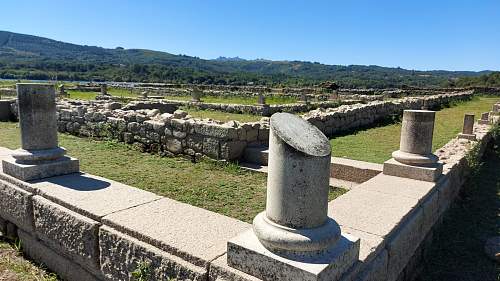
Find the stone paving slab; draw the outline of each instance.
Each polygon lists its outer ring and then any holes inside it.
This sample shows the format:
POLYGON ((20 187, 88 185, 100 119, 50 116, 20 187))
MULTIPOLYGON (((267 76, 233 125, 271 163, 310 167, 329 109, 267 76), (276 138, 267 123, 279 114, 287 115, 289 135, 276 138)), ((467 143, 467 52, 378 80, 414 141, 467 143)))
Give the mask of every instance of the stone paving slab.
POLYGON ((121 183, 93 175, 82 173, 73 174, 55 177, 32 182, 32 186, 37 189, 39 194, 73 211, 87 216, 99 222, 103 216, 160 199, 161 197, 149 192, 125 185, 121 183))
POLYGON ((150 244, 164 251, 182 258, 198 266, 206 266, 211 261, 224 254, 227 248, 227 241, 252 226, 244 222, 196 207, 169 199, 164 198, 159 200, 112 214, 103 218, 103 223, 114 228, 139 240, 150 244))
POLYGON ((370 184, 360 185, 359 188, 369 191, 372 191, 399 196, 412 198, 421 200, 425 198, 428 194, 436 188, 436 183, 392 176, 383 174, 380 174, 370 180, 370 184))
POLYGON ((208 268, 196 266, 187 262, 180 258, 167 253, 159 249, 106 226, 102 226, 99 231, 99 239, 100 261, 102 273, 110 280, 136 280, 131 273, 136 270, 141 262, 147 262, 151 269, 149 279, 147 280, 181 280, 206 281, 208 268))
POLYGON ((383 186, 390 182, 373 182, 370 180, 330 202, 328 209, 328 215, 337 221, 343 227, 347 227, 384 237, 391 233, 401 222, 407 216, 418 206, 419 199, 367 190, 370 189, 368 185, 374 184, 383 186))

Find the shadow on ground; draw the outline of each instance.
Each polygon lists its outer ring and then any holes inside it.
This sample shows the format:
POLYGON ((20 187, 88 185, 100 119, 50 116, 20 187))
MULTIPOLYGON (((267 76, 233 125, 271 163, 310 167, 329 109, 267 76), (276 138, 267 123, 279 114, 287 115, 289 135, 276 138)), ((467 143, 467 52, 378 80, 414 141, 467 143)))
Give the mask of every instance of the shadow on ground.
POLYGON ((500 235, 500 153, 492 150, 487 152, 484 163, 479 170, 468 182, 464 187, 457 201, 446 214, 441 225, 436 229, 431 246, 424 256, 423 269, 421 275, 415 280, 422 281, 470 281, 475 280, 479 281, 500 280, 500 267, 486 256, 484 252, 484 246, 487 239, 491 237, 500 235))

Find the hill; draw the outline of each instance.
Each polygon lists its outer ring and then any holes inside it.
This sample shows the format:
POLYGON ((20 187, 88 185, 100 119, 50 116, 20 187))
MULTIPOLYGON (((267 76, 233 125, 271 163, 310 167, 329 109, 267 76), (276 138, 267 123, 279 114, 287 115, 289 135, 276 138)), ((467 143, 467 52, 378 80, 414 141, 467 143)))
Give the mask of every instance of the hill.
POLYGON ((36 36, 0 31, 0 78, 79 80, 192 83, 219 84, 259 84, 274 85, 281 84, 302 86, 315 84, 328 80, 334 80, 344 87, 378 88, 399 87, 403 85, 414 86, 443 86, 461 77, 474 77, 485 73, 465 71, 461 72, 447 71, 418 71, 376 66, 352 65, 348 66, 319 64, 315 62, 293 61, 247 60, 236 57, 232 58, 220 57, 212 61, 184 55, 176 55, 164 52, 142 49, 126 49, 119 47, 112 49, 67 43, 36 36))

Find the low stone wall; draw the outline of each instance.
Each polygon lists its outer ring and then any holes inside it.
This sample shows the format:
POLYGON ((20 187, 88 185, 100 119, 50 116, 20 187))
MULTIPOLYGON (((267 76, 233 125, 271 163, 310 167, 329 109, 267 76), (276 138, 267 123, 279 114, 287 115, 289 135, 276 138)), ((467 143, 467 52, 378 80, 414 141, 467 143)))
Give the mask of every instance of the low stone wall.
MULTIPOLYGON (((80 136, 114 139, 139 146, 142 150, 162 154, 181 154, 193 156, 199 156, 204 155, 214 159, 235 160, 241 158, 245 149, 249 145, 267 145, 269 134, 269 123, 266 117, 260 121, 241 123, 236 121, 222 122, 207 119, 203 120, 194 118, 181 111, 174 113, 176 104, 169 102, 147 101, 137 101, 124 106, 116 102, 102 101, 73 101, 63 100, 58 102, 58 131, 80 136)), ((313 110, 302 117, 315 125, 327 136, 331 136, 337 133, 371 125, 391 115, 400 115, 404 109, 420 109, 424 104, 430 108, 439 107, 450 102, 471 99, 472 91, 423 97, 405 98, 393 101, 377 101, 364 104, 343 105, 335 108, 313 110)), ((14 105, 12 112, 17 113, 14 105)))
POLYGON ((469 91, 456 93, 444 94, 422 97, 412 97, 404 98, 392 101, 376 101, 365 104, 359 104, 328 109, 321 109, 313 110, 302 117, 316 126, 327 136, 332 136, 338 133, 347 131, 370 125, 386 118, 392 115, 401 115, 404 109, 420 109, 424 106, 428 108, 438 108, 449 103, 459 101, 468 100, 472 98, 473 92, 469 91))
MULTIPOLYGON (((86 174, 71 174, 28 183, 17 180, 0 171, 0 231, 19 237, 26 255, 45 265, 66 280, 84 281, 133 280, 132 272, 138 272, 141 267, 148 273, 147 280, 164 280, 168 279, 224 281, 235 280, 257 281, 259 279, 227 266, 227 240, 251 228, 249 224, 106 179, 86 174)), ((329 203, 329 215, 339 223, 343 233, 360 238, 359 258, 339 280, 411 280, 414 273, 414 263, 425 247, 425 238, 432 236, 432 231, 439 222, 467 179, 470 169, 466 156, 474 146, 478 145, 478 158, 482 155, 491 140, 487 125, 476 125, 475 132, 480 142, 453 139, 436 153, 444 164, 443 176, 435 183, 383 175, 376 176, 329 203)), ((0 149, 0 159, 11 152, 0 149)))
POLYGON ((275 113, 280 112, 296 113, 305 112, 319 108, 330 108, 337 107, 341 105, 348 105, 357 103, 361 100, 324 101, 320 102, 300 103, 287 104, 267 105, 249 105, 233 104, 211 103, 184 101, 167 100, 167 102, 190 107, 202 110, 213 110, 239 114, 248 114, 268 117, 275 113))

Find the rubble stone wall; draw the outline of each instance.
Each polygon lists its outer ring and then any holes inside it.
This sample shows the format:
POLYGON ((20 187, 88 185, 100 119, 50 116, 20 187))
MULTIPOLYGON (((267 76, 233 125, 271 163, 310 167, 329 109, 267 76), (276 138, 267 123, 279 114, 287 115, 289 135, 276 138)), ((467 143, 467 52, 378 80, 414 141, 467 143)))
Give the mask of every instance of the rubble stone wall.
POLYGON ((353 130, 362 127, 368 126, 392 115, 401 115, 404 109, 420 109, 424 107, 431 109, 435 109, 454 102, 468 100, 472 98, 473 92, 470 91, 455 93, 443 94, 421 97, 409 97, 391 101, 376 101, 365 104, 344 105, 337 108, 325 109, 319 109, 311 111, 305 114, 303 118, 310 122, 320 129, 325 135, 330 136, 334 135, 338 133, 353 130))
MULTIPOLYGON (((264 117, 258 122, 251 122, 241 123, 236 121, 222 122, 208 119, 204 120, 193 118, 182 111, 175 111, 175 104, 164 102, 156 102, 136 101, 123 106, 117 102, 95 101, 72 101, 64 100, 58 102, 58 131, 80 136, 103 138, 109 138, 136 145, 145 151, 163 154, 181 154, 193 156, 199 156, 204 155, 214 159, 225 160, 235 160, 241 158, 245 149, 249 145, 267 145, 269 136, 269 120, 264 117)), ((377 101, 364 104, 343 105, 337 108, 321 109, 313 110, 302 117, 315 125, 328 136, 362 127, 371 125, 391 115, 400 115, 404 109, 420 109, 423 105, 434 108, 456 101, 466 100, 472 98, 472 91, 423 97, 405 98, 392 101, 377 101)), ((16 108, 14 103, 11 110, 16 114, 16 108)))

